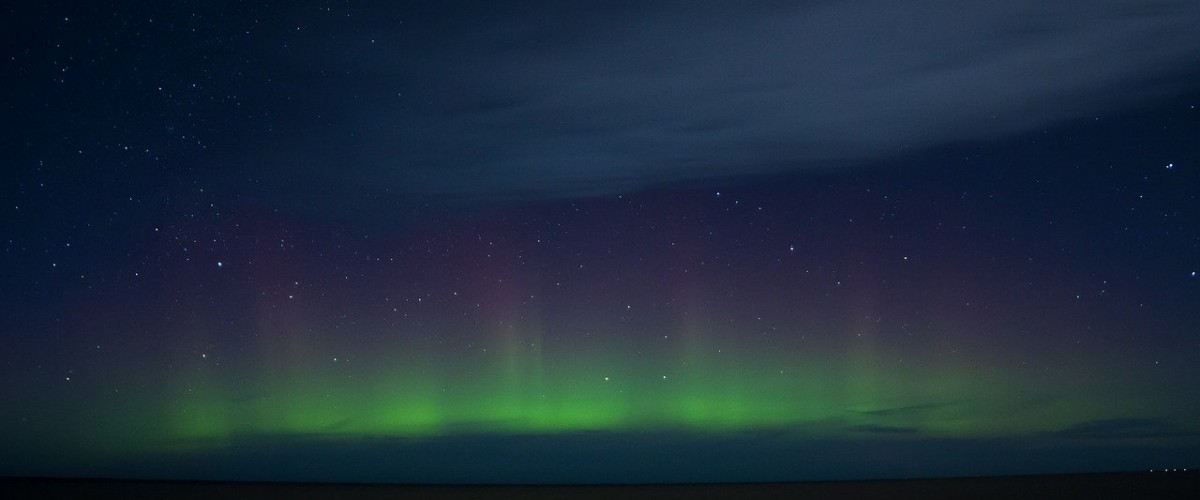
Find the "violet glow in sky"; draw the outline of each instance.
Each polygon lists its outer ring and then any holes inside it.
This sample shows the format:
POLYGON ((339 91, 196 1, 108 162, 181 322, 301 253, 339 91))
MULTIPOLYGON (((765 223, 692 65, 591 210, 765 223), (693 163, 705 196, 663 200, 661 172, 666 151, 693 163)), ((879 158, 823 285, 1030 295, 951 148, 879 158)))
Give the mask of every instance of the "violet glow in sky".
POLYGON ((22 127, 5 137, 6 181, 0 189, 2 304, 0 474, 202 479, 473 483, 765 481, 1180 468, 1200 460, 1199 338, 1200 154, 1196 148, 1200 9, 1192 2, 1093 2, 886 6, 855 3, 653 6, 639 2, 592 9, 555 4, 218 4, 199 6, 88 3, 7 7, 11 20, 4 112, 22 127))

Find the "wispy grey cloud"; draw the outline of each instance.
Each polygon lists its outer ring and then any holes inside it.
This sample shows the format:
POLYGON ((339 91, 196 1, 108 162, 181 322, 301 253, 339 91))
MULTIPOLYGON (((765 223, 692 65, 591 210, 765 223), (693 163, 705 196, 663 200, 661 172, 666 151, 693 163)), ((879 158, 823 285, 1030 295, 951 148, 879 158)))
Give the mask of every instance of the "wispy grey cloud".
POLYGON ((1187 428, 1166 420, 1154 418, 1122 418, 1120 419, 1104 419, 1082 422, 1051 433, 1054 437, 1080 439, 1130 439, 1200 437, 1200 431, 1187 428))
POLYGON ((906 415, 918 413, 922 413, 946 407, 949 404, 924 404, 920 405, 914 405, 898 407, 892 407, 858 412, 862 414, 881 417, 890 417, 900 415, 906 415))
POLYGON ((873 434, 892 435, 899 435, 914 434, 918 433, 918 429, 914 427, 904 427, 880 425, 863 424, 850 426, 846 429, 852 432, 873 434))
MULTIPOLYGON (((359 187, 407 193, 491 196, 524 193, 559 196, 615 192, 675 181, 831 167, 877 160, 940 145, 1003 137, 1115 111, 1182 91, 1192 84, 1186 77, 1200 62, 1200 3, 1184 0, 1134 2, 1073 0, 1054 2, 1023 0, 999 2, 776 2, 731 6, 703 2, 669 7, 614 3, 601 10, 563 5, 464 7, 431 7, 408 14, 404 25, 381 26, 370 36, 386 49, 367 54, 330 47, 324 38, 296 48, 297 65, 307 71, 369 75, 357 100, 332 106, 320 92, 300 103, 353 134, 354 141, 331 143, 318 137, 294 137, 305 157, 287 163, 325 171, 321 183, 334 179, 359 187)), ((366 34, 339 34, 338 43, 358 44, 366 34)))

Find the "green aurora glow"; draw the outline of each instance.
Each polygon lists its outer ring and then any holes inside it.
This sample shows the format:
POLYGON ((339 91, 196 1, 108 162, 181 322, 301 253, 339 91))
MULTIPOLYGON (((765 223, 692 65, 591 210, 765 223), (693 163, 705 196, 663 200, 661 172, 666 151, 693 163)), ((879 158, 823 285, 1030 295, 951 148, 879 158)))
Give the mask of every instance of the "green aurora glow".
POLYGON ((420 438, 472 434, 551 434, 590 431, 626 432, 671 431, 718 433, 769 429, 794 430, 797 436, 869 440, 878 433, 925 438, 968 438, 1025 436, 1058 431, 1076 423, 1101 418, 1127 418, 1163 410, 1163 401, 1118 380, 1090 370, 1084 365, 1022 370, 1004 366, 1000 355, 976 357, 915 355, 908 359, 891 359, 861 336, 841 344, 821 343, 790 349, 768 349, 746 342, 718 347, 699 332, 679 332, 685 338, 673 348, 629 356, 639 347, 612 343, 629 335, 600 335, 551 349, 532 340, 543 336, 510 330, 491 343, 469 352, 452 352, 429 343, 407 341, 348 359, 319 356, 311 346, 270 347, 258 369, 218 369, 209 358, 155 389, 152 396, 107 407, 112 413, 93 420, 106 428, 88 430, 90 452, 126 454, 220 448, 249 437, 290 436, 347 439, 390 437, 420 438), (132 423, 125 417, 138 414, 143 419, 132 423))

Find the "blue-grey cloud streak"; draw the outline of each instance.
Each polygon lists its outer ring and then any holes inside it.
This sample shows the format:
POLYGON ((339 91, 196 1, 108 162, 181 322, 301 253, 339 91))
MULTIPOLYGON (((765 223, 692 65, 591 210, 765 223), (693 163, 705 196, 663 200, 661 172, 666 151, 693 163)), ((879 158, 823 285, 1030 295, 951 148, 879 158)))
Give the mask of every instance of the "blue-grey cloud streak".
POLYGON ((692 3, 657 6, 621 2, 593 8, 552 4, 513 6, 424 5, 390 15, 362 13, 378 19, 374 27, 301 42, 287 53, 299 74, 354 74, 364 91, 351 102, 328 103, 319 91, 300 104, 334 124, 349 141, 324 140, 316 135, 291 137, 304 157, 285 161, 322 170, 324 178, 388 192, 466 196, 573 196, 633 190, 661 183, 855 165, 965 141, 986 141, 1050 127, 1071 120, 1101 116, 1186 90, 1200 61, 1200 3, 1192 1, 1069 1, 924 2, 692 3), (366 52, 353 48, 368 45, 380 49, 366 52))

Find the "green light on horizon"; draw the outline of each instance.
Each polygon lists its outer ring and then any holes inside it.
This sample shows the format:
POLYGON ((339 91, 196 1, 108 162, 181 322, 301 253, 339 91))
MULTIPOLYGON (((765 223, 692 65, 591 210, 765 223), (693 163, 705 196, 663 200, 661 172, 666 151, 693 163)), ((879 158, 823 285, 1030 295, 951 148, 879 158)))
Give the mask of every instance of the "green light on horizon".
POLYGON ((221 448, 245 438, 300 436, 325 439, 420 438, 473 434, 555 434, 581 432, 647 432, 668 431, 715 433, 785 428, 799 436, 853 439, 906 436, 952 438, 1001 437, 1051 432, 1097 418, 1136 418, 1155 402, 1139 400, 1110 381, 1079 368, 1061 371, 1055 380, 1012 370, 988 359, 934 358, 892 362, 870 348, 845 349, 832 344, 807 349, 715 348, 695 334, 674 348, 630 357, 636 346, 596 342, 587 346, 529 347, 514 334, 488 350, 450 351, 427 346, 389 346, 348 361, 293 349, 279 362, 235 370, 196 370, 164 384, 156 394, 105 415, 87 447, 116 453, 221 448), (122 416, 136 413, 152 424, 132 426, 122 416))

